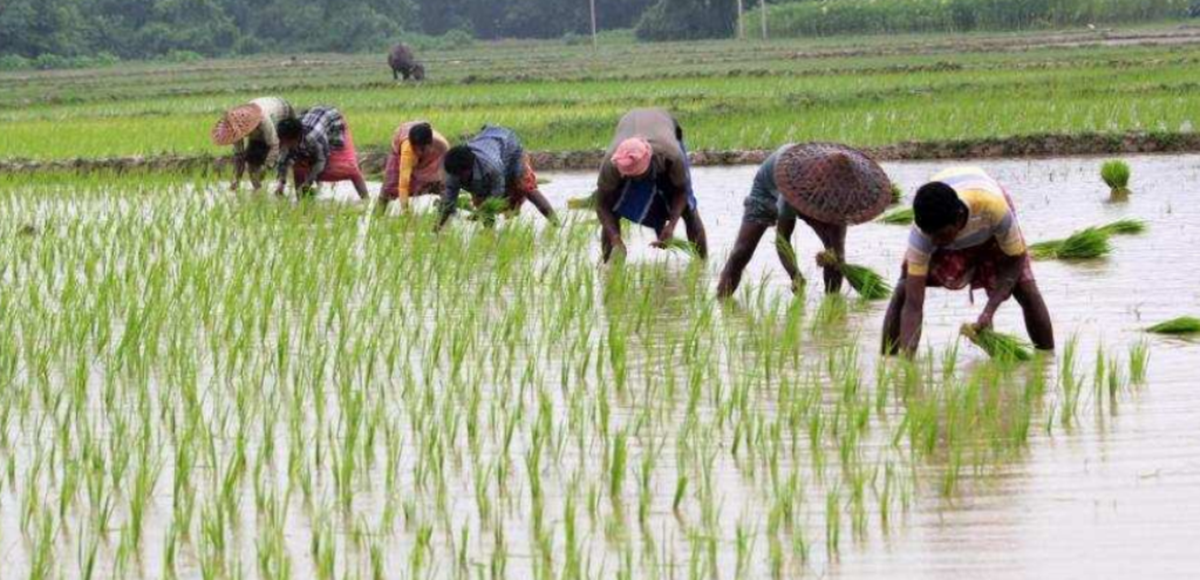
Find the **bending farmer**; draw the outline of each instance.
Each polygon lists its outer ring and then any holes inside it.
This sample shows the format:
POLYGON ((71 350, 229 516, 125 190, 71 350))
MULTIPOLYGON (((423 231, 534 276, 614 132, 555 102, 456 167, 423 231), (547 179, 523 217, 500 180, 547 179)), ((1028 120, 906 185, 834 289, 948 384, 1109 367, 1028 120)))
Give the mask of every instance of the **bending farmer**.
POLYGON ((379 208, 383 211, 392 200, 399 200, 403 208, 408 209, 410 197, 440 194, 444 187, 441 171, 443 162, 449 147, 447 140, 433 129, 428 122, 420 121, 402 124, 394 134, 391 150, 386 164, 384 181, 379 195, 379 208))
POLYGON ((281 98, 263 97, 227 111, 212 130, 212 141, 219 146, 234 146, 235 175, 230 189, 237 191, 242 178, 249 168, 250 180, 255 190, 261 189, 266 168, 279 162, 280 142, 276 129, 277 124, 285 120, 294 118, 295 113, 291 105, 281 98))
POLYGON ((278 124, 277 130, 283 152, 278 165, 278 185, 276 193, 283 196, 286 186, 289 167, 293 170, 296 191, 301 195, 313 194, 317 182, 334 183, 347 180, 352 181, 360 198, 365 200, 368 196, 366 184, 358 165, 357 155, 350 130, 343 115, 336 108, 319 106, 307 111, 299 120, 287 119, 278 124))
POLYGON ((1012 296, 1022 307, 1029 336, 1039 350, 1053 350, 1055 346, 1053 330, 1048 310, 1032 272, 1031 262, 1012 201, 1001 185, 980 168, 962 167, 944 171, 919 190, 914 201, 915 225, 911 233, 902 279, 897 286, 884 323, 883 350, 885 354, 914 354, 920 345, 926 290, 930 286, 958 290, 966 288, 987 290, 988 302, 976 324, 976 330, 990 328, 997 308, 1012 296))
POLYGON ((490 198, 506 199, 508 211, 516 213, 527 199, 551 222, 556 222, 555 212, 538 188, 537 177, 530 160, 517 136, 510 130, 501 127, 485 126, 480 134, 470 140, 467 144, 454 147, 447 152, 444 162, 445 176, 445 188, 441 202, 441 216, 437 228, 441 229, 457 210, 457 202, 461 190, 465 189, 471 193, 474 206, 479 208, 490 198))
POLYGON ((658 109, 641 109, 629 112, 619 121, 615 136, 601 168, 595 197, 597 213, 600 222, 604 261, 609 260, 613 251, 625 252, 618 217, 654 230, 659 238, 653 245, 662 249, 674 236, 674 231, 681 218, 685 224, 688 238, 702 259, 708 256, 705 229, 697 209, 687 151, 683 141, 682 129, 668 112, 658 109))
MULTIPOLYGON (((736 293, 744 272, 765 232, 772 227, 777 227, 776 246, 780 261, 792 281, 793 291, 799 291, 806 282, 797 266, 791 240, 798 218, 806 222, 819 237, 827 251, 844 261, 847 226, 869 221, 881 214, 891 201, 891 185, 886 173, 872 160, 857 150, 834 144, 785 145, 769 157, 757 173, 751 192, 744 202, 745 212, 737 240, 720 278, 718 296, 724 298, 736 293)), ((818 264, 824 267, 825 292, 832 293, 840 292, 843 277, 837 264, 828 264, 818 258, 818 264)))

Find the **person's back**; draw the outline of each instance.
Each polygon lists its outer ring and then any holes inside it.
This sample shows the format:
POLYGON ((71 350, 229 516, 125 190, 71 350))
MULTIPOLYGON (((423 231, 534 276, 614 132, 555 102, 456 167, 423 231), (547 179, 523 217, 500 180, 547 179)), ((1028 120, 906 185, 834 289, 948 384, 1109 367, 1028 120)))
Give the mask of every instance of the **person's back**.
POLYGON ((524 152, 522 144, 516 134, 507 128, 495 126, 485 126, 482 131, 468 142, 468 146, 474 151, 478 160, 489 165, 492 169, 500 172, 508 177, 520 167, 520 162, 524 152))
POLYGON ((613 140, 607 152, 606 158, 610 158, 620 144, 630 138, 639 137, 649 142, 657 153, 670 155, 677 157, 682 155, 682 149, 680 145, 681 137, 679 126, 675 118, 664 109, 635 109, 626 114, 618 123, 613 140))

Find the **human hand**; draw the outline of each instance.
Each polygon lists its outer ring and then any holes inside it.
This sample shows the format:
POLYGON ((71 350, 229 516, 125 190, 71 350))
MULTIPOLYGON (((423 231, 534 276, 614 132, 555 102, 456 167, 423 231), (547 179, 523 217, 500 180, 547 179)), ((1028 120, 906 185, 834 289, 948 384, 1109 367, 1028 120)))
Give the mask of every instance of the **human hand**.
POLYGON ((791 288, 794 295, 800 295, 804 294, 807 284, 807 280, 801 275, 797 275, 792 281, 791 288))

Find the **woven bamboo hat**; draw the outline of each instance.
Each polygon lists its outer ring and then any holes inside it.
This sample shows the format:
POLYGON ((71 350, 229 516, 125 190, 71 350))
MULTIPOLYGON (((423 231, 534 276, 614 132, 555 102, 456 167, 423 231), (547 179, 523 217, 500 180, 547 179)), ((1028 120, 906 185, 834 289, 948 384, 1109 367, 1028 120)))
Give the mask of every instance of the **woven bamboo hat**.
POLYGON ((255 104, 245 104, 227 111, 223 117, 212 130, 212 140, 215 145, 222 146, 228 146, 244 138, 257 129, 263 120, 264 114, 261 108, 255 104))
POLYGON ((839 144, 814 143, 795 146, 785 152, 778 161, 775 170, 776 183, 786 200, 803 215, 826 223, 838 225, 856 225, 870 221, 882 214, 892 201, 891 181, 879 165, 860 151, 839 144))

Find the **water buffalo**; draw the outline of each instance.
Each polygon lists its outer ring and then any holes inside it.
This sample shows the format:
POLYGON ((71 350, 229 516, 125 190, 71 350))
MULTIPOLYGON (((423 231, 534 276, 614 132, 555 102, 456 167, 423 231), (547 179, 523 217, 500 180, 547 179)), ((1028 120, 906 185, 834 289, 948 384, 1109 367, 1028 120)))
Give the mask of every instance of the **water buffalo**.
POLYGON ((398 81, 401 76, 407 81, 411 78, 417 81, 422 81, 425 77, 425 70, 422 64, 417 61, 411 49, 407 46, 403 44, 398 44, 390 51, 388 61, 393 73, 393 78, 398 81))

